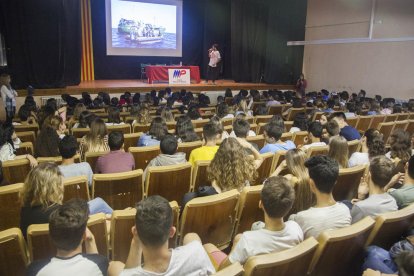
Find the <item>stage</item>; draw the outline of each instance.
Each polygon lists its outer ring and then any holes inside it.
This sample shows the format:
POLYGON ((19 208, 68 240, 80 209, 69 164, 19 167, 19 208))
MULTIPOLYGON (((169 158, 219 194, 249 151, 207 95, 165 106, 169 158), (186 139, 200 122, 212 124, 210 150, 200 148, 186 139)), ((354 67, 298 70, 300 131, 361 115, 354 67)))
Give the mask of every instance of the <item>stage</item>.
MULTIPOLYGON (((96 80, 94 81, 85 81, 76 86, 69 86, 65 88, 47 89, 35 89, 35 96, 54 96, 66 93, 73 95, 79 95, 83 92, 88 92, 91 94, 96 94, 101 91, 110 93, 111 94, 118 94, 128 91, 132 93, 147 93, 153 90, 158 91, 170 87, 174 91, 179 91, 182 89, 196 93, 212 91, 223 91, 228 88, 235 90, 245 89, 250 90, 250 89, 265 90, 273 89, 284 90, 294 90, 294 85, 273 84, 257 83, 238 83, 232 80, 218 80, 215 85, 209 84, 205 84, 203 79, 200 84, 180 85, 169 85, 168 83, 148 84, 146 80, 96 80)), ((28 95, 26 90, 18 90, 19 95, 20 97, 28 95)))

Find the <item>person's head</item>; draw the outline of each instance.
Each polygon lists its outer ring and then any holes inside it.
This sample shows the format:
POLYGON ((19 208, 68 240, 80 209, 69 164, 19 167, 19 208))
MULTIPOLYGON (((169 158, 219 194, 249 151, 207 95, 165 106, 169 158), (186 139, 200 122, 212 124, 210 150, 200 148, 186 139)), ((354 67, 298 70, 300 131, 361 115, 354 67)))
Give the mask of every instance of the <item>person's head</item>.
POLYGON ((45 162, 47 163, 42 163, 37 166, 30 171, 25 180, 22 191, 20 193, 21 202, 23 206, 35 206, 39 205, 46 209, 53 204, 61 204, 63 200, 64 190, 63 182, 63 178, 57 164, 53 163, 45 162))
POLYGON ((213 44, 212 47, 213 50, 217 50, 218 48, 218 44, 213 44))
POLYGON ((108 136, 108 144, 111 151, 117 151, 123 148, 124 142, 124 135, 122 132, 116 131, 112 131, 108 136))
POLYGON ((330 137, 338 136, 340 132, 340 128, 338 122, 334 120, 330 120, 326 125, 326 130, 330 137))
POLYGON ((189 107, 188 116, 189 116, 191 120, 196 120, 200 118, 201 118, 201 116, 198 110, 196 109, 198 108, 192 107, 190 109, 189 107))
POLYGON ((308 127, 309 137, 312 138, 321 138, 322 136, 323 131, 323 127, 321 123, 317 121, 313 121, 315 122, 311 122, 308 127))
POLYGON ((315 193, 316 192, 327 194, 331 193, 336 182, 339 174, 339 166, 337 162, 329 157, 328 156, 318 155, 319 156, 314 156, 305 161, 305 165, 308 169, 309 175, 311 179, 310 182, 311 186, 311 190, 315 193))
POLYGON ((89 216, 89 211, 88 204, 85 200, 76 198, 77 199, 72 199, 64 203, 51 213, 49 220, 49 234, 53 243, 58 250, 71 251, 75 250, 81 245, 84 238, 89 216))
POLYGON ((406 179, 407 177, 407 176, 413 180, 414 180, 414 154, 413 157, 412 155, 406 164, 405 169, 406 175, 406 179))
POLYGON ((216 140, 220 139, 220 130, 215 123, 211 122, 209 122, 203 126, 203 139, 207 142, 216 142, 216 140))
POLYGON ((264 137, 266 141, 266 143, 270 144, 274 144, 278 142, 280 139, 282 135, 284 130, 280 127, 274 124, 270 123, 269 122, 266 126, 265 124, 264 133, 264 137))
POLYGON ((217 117, 218 115, 221 119, 222 118, 228 115, 229 113, 229 109, 227 104, 225 103, 220 103, 222 104, 218 105, 217 110, 217 117))
POLYGON ((342 168, 347 168, 348 166, 348 158, 349 150, 347 141, 344 137, 340 136, 335 136, 330 139, 329 146, 329 151, 328 156, 337 161, 341 169, 342 168))
POLYGON ((182 142, 191 142, 195 141, 200 140, 200 139, 196 133, 195 133, 193 125, 190 118, 186 115, 178 118, 176 126, 176 133, 177 137, 181 139, 182 142))
POLYGON ((107 128, 104 121, 102 119, 98 118, 95 119, 95 120, 91 122, 90 127, 90 133, 86 136, 89 136, 92 140, 99 139, 103 139, 107 134, 108 133, 107 128))
POLYGON ((89 117, 93 114, 90 111, 86 110, 84 111, 82 111, 79 115, 79 127, 81 128, 85 128, 89 127, 89 117))
POLYGON ((80 114, 88 109, 86 107, 83 103, 80 103, 76 104, 76 105, 74 109, 73 115, 74 119, 79 120, 80 114))
POLYGON ((412 154, 412 151, 411 136, 408 132, 401 129, 397 129, 395 130, 394 130, 390 137, 391 154, 391 158, 399 158, 404 164, 408 161, 412 154))
POLYGON ((114 107, 110 107, 109 109, 108 107, 108 123, 113 123, 117 124, 121 123, 120 114, 120 112, 118 108, 114 107))
POLYGON ((397 264, 398 270, 398 275, 401 276, 410 276, 414 275, 414 252, 412 251, 402 251, 402 252, 398 254, 395 258, 395 263, 397 264))
POLYGON ((160 149, 162 154, 173 155, 177 152, 178 144, 177 138, 174 135, 168 134, 161 139, 160 144, 160 149))
POLYGON ((237 137, 242 138, 246 138, 250 129, 250 125, 248 122, 248 121, 241 119, 236 119, 233 123, 233 130, 236 136, 237 137))
POLYGON ((322 114, 319 120, 319 121, 324 127, 328 122, 328 116, 326 114, 322 114))
POLYGON ((346 117, 344 113, 342 112, 334 112, 330 117, 331 120, 335 120, 338 124, 340 128, 343 128, 346 124, 346 117))
POLYGON ((25 104, 21 106, 18 112, 18 116, 21 121, 21 122, 25 122, 29 120, 28 119, 31 115, 31 111, 29 107, 25 104))
POLYGON ((221 144, 215 156, 207 170, 209 180, 214 181, 221 190, 223 192, 235 189, 242 190, 245 185, 246 181, 252 182, 255 178, 257 174, 253 159, 248 156, 245 150, 235 138, 226 138, 221 144))
POLYGON ((368 151, 368 154, 370 158, 381 155, 385 155, 385 147, 382 134, 376 129, 369 129, 365 131, 364 135, 361 140, 362 140, 362 144, 367 147, 368 151))
POLYGON ((308 129, 308 118, 306 114, 307 113, 301 112, 296 114, 294 119, 293 124, 292 126, 295 127, 299 128, 302 131, 307 131, 308 129))
POLYGON ((329 109, 333 109, 335 105, 335 100, 331 99, 330 98, 327 102, 327 106, 329 109))
POLYGON ((248 111, 248 107, 246 99, 241 99, 238 106, 238 110, 243 112, 247 114, 249 110, 248 111))
POLYGON ((147 248, 152 249, 157 249, 167 244, 169 238, 173 237, 176 231, 175 227, 173 227, 173 213, 169 203, 166 199, 158 195, 154 195, 140 201, 136 207, 137 210, 135 218, 135 228, 133 228, 134 234, 138 236, 143 245, 147 248))
POLYGON ((143 103, 139 111, 138 118, 138 123, 144 125, 148 124, 151 122, 150 109, 148 104, 144 103, 143 103))
POLYGON ((168 134, 168 129, 165 121, 160 117, 155 117, 151 123, 150 128, 148 134, 157 140, 159 140, 160 141, 164 136, 168 134))
POLYGON ((74 157, 77 153, 78 149, 78 144, 77 140, 74 136, 70 135, 67 135, 61 139, 59 143, 59 152, 61 155, 63 159, 70 159, 74 157))
POLYGON ((369 173, 370 183, 378 187, 384 188, 390 181, 393 176, 395 171, 394 172, 395 167, 394 162, 385 156, 376 156, 370 160, 369 171, 369 173))
POLYGON ((48 117, 47 117, 43 123, 42 129, 47 129, 45 128, 49 127, 55 130, 59 135, 64 133, 66 130, 66 126, 61 117, 57 115, 52 115, 48 117))
POLYGON ((279 127, 283 129, 285 128, 284 124, 284 120, 283 120, 282 116, 278 115, 273 115, 269 122, 270 123, 279 127))
POLYGON ((169 108, 163 108, 160 115, 165 121, 166 122, 173 122, 175 121, 174 118, 173 114, 169 108))
POLYGON ((0 75, 0 85, 2 85, 9 86, 11 81, 11 78, 9 74, 4 73, 0 75))
POLYGON ((274 176, 267 179, 264 183, 261 193, 261 198, 260 205, 261 207, 267 215, 269 217, 273 219, 282 218, 287 215, 292 207, 295 200, 295 194, 294 190, 287 179, 281 176, 274 176))

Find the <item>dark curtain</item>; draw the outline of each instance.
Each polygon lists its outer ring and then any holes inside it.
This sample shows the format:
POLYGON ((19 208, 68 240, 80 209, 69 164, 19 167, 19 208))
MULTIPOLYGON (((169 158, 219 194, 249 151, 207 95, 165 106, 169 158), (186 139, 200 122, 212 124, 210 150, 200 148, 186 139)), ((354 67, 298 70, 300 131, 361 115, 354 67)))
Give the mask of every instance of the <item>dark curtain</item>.
POLYGON ((12 85, 16 88, 21 88, 31 85, 36 88, 53 88, 79 84, 80 80, 81 50, 81 32, 80 9, 80 1, 68 0, 2 0, 0 3, 1 29, 5 37, 7 51, 8 65, 7 71, 12 75, 13 81, 12 85))

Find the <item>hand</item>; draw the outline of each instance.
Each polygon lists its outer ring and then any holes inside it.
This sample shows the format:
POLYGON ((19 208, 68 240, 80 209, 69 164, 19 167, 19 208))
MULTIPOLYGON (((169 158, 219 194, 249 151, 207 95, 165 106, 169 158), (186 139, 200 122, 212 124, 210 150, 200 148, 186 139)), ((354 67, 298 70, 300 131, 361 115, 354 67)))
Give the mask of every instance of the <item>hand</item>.
POLYGON ((362 200, 359 199, 353 199, 352 198, 351 203, 354 204, 358 202, 362 200))
POLYGON ((367 175, 366 173, 364 177, 361 177, 361 181, 358 188, 358 199, 364 199, 369 192, 369 188, 367 179, 367 175))
POLYGON ((37 160, 31 155, 27 154, 26 158, 28 159, 31 167, 33 168, 37 166, 38 164, 37 160))
POLYGON ((405 174, 403 173, 398 173, 394 175, 386 186, 386 188, 387 190, 391 188, 397 184, 397 183, 401 183, 403 182, 405 178, 405 174))

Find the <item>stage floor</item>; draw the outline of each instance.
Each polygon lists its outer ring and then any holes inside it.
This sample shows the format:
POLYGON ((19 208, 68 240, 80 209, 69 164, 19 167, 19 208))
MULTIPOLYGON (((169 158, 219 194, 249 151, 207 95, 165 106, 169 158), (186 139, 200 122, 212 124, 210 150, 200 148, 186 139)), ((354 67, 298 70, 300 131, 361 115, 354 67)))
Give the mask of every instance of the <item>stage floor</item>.
MULTIPOLYGON (((170 85, 167 83, 149 84, 143 80, 97 80, 93 81, 84 81, 76 86, 69 86, 65 88, 49 89, 35 89, 35 96, 43 96, 60 95, 66 93, 73 95, 78 95, 84 92, 88 92, 92 94, 95 94, 102 91, 110 93, 123 93, 127 91, 134 93, 138 92, 141 93, 147 93, 154 89, 158 91, 167 87, 171 87, 173 91, 178 91, 182 89, 197 93, 205 91, 223 91, 227 88, 234 90, 246 89, 248 90, 252 89, 263 90, 273 89, 286 90, 290 90, 294 89, 294 85, 255 83, 237 83, 232 80, 220 80, 216 81, 216 85, 205 84, 203 80, 200 84, 182 85, 170 85)), ((23 96, 27 91, 24 90, 20 90, 18 94, 23 96)))

